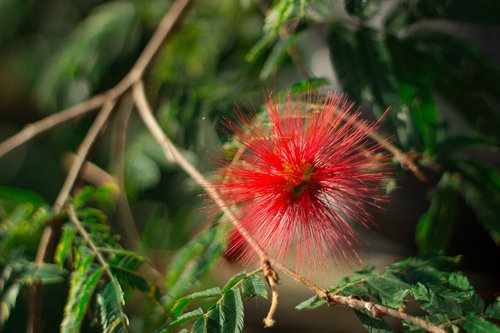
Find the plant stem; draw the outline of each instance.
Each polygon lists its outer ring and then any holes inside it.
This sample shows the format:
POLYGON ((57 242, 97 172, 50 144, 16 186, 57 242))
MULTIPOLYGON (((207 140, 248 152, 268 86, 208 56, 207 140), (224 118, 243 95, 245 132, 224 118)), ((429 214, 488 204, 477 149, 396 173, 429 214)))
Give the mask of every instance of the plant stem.
POLYGON ((0 158, 15 148, 23 144, 33 138, 61 124, 75 119, 88 114, 101 106, 107 98, 104 94, 100 94, 93 97, 84 102, 75 105, 69 108, 65 109, 33 123, 27 125, 20 131, 4 141, 0 143, 0 158))
POLYGON ((142 82, 138 81, 133 87, 133 94, 136 104, 138 112, 143 121, 153 136, 160 145, 167 159, 175 162, 203 188, 214 202, 216 203, 235 227, 242 235, 248 243, 257 254, 262 262, 266 261, 268 257, 265 252, 250 235, 246 229, 238 222, 238 219, 222 199, 216 190, 206 178, 190 163, 165 134, 154 117, 150 107, 146 99, 142 82))
POLYGON ((114 277, 112 274, 108 264, 101 254, 99 250, 95 244, 92 240, 90 236, 82 225, 78 218, 73 205, 69 203, 67 206, 68 216, 70 220, 73 224, 81 236, 90 248, 95 254, 97 259, 110 279, 110 281, 114 281, 114 277))

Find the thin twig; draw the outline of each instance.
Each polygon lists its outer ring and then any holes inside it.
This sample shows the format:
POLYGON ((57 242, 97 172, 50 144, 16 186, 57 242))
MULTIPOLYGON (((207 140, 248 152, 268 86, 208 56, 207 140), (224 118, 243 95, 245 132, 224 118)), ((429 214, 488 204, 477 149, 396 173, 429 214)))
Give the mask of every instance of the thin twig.
POLYGON ((437 333, 446 333, 446 331, 437 325, 426 321, 425 319, 407 314, 396 309, 391 308, 378 304, 361 300, 353 297, 337 295, 319 286, 310 280, 299 274, 287 267, 275 261, 273 265, 281 271, 296 281, 302 283, 315 293, 319 297, 327 302, 329 305, 338 304, 350 307, 356 309, 370 312, 371 315, 376 318, 384 315, 388 315, 398 319, 407 321, 416 325, 430 332, 437 333))
POLYGON ((438 326, 428 322, 424 319, 406 314, 394 309, 378 304, 357 299, 350 297, 331 294, 325 289, 280 263, 269 258, 265 252, 256 242, 248 232, 239 222, 235 215, 223 201, 217 191, 210 183, 180 152, 175 146, 166 136, 161 129, 154 117, 146 99, 143 88, 142 83, 138 81, 133 88, 134 99, 138 108, 139 113, 144 122, 163 150, 167 158, 172 159, 183 169, 202 187, 229 219, 260 258, 264 258, 263 262, 272 265, 296 281, 302 283, 320 297, 330 304, 339 304, 360 310, 369 311, 373 316, 389 315, 393 317, 413 323, 433 333, 446 333, 443 329, 438 326))
MULTIPOLYGON (((113 104, 108 102, 103 107, 101 111, 95 120, 81 144, 78 150, 77 155, 70 169, 63 185, 53 206, 53 211, 57 213, 60 211, 66 201, 73 186, 77 178, 82 166, 91 147, 110 114, 113 108, 113 104)), ((44 230, 39 244, 35 262, 40 265, 45 260, 47 260, 47 249, 53 238, 54 230, 54 225, 50 223, 44 230)))
POLYGON ((139 80, 169 33, 178 21, 191 0, 178 0, 173 4, 168 12, 164 17, 143 51, 130 71, 117 85, 102 94, 96 95, 85 101, 69 108, 53 114, 43 119, 28 125, 19 132, 6 140, 0 143, 0 158, 13 149, 25 143, 36 136, 45 132, 56 126, 84 115, 100 107, 107 101, 116 99, 128 90, 135 81, 139 80))
POLYGON ((268 257, 265 252, 250 235, 246 229, 239 223, 235 215, 222 199, 214 187, 184 156, 170 140, 165 134, 154 117, 150 107, 146 99, 142 82, 138 81, 133 87, 133 93, 137 108, 140 116, 151 133, 160 145, 167 159, 175 162, 203 188, 211 198, 220 208, 226 215, 227 218, 233 223, 235 227, 241 234, 259 257, 262 262, 266 261, 268 257))
POLYGON ((67 199, 82 167, 91 148, 101 130, 112 112, 114 105, 114 100, 108 100, 103 106, 80 146, 78 150, 76 158, 72 164, 64 183, 53 206, 53 210, 56 212, 60 211, 67 199))
MULTIPOLYGON (((129 73, 114 87, 102 94, 94 96, 87 101, 34 123, 7 140, 0 144, 0 157, 4 154, 34 137, 58 125, 82 115, 91 110, 103 105, 114 105, 117 99, 127 91, 136 81, 141 79, 147 67, 172 29, 182 16, 191 0, 177 0, 163 18, 158 27, 129 73)), ((32 290, 28 314, 27 333, 38 333, 41 329, 41 311, 42 285, 37 283, 32 290)), ((52 224, 46 227, 42 235, 37 252, 36 262, 40 263, 50 257, 49 248, 55 239, 55 230, 61 227, 52 224)), ((76 177, 81 166, 75 165, 70 171, 63 187, 54 206, 54 211, 59 211, 64 204, 74 182, 73 175, 76 177)), ((98 117, 104 117, 104 109, 98 117)))
POLYGON ((73 224, 82 238, 83 238, 86 243, 95 254, 97 259, 110 279, 110 281, 114 281, 114 277, 107 262, 102 256, 99 250, 95 244, 92 240, 90 236, 82 225, 78 218, 73 205, 69 203, 67 206, 68 216, 70 220, 73 224))
POLYGON ((86 101, 75 105, 71 107, 53 114, 47 117, 33 123, 27 125, 20 131, 6 140, 0 143, 0 158, 15 148, 23 144, 33 138, 53 128, 54 127, 82 116, 88 114, 101 106, 106 99, 106 95, 102 94, 101 95, 97 95, 86 101))

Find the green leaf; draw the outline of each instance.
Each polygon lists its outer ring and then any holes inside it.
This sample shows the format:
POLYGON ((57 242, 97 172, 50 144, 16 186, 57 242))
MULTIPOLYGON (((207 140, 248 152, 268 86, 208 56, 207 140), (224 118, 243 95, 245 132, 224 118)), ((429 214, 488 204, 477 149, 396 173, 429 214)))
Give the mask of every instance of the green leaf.
POLYGON ((0 229, 0 252, 7 255, 13 251, 18 252, 36 253, 37 246, 44 226, 56 217, 47 206, 35 206, 29 203, 15 206, 0 222, 2 227, 0 229))
POLYGON ((476 146, 492 146, 490 147, 498 146, 498 142, 492 138, 488 136, 476 135, 456 135, 454 136, 448 136, 443 140, 437 143, 436 150, 436 154, 443 159, 448 157, 452 154, 462 149, 471 147, 476 146))
POLYGON ((123 307, 125 303, 124 298, 124 294, 118 282, 113 281, 106 284, 106 286, 97 294, 97 301, 99 305, 102 325, 104 333, 122 333, 127 332, 128 326, 128 319, 126 315, 123 311, 123 307))
POLYGON ((22 285, 18 283, 14 283, 8 287, 7 290, 1 293, 0 304, 0 326, 4 324, 9 318, 12 310, 16 304, 19 293, 22 285))
POLYGON ((220 297, 222 293, 219 287, 212 288, 197 292, 187 295, 177 300, 177 301, 173 306, 171 311, 174 316, 179 316, 187 305, 194 301, 206 298, 216 297, 220 297))
POLYGON ((76 229, 70 224, 65 224, 62 228, 62 233, 54 255, 54 260, 60 267, 64 267, 64 266, 69 255, 71 254, 73 242, 77 234, 76 229))
POLYGON ((279 33, 282 28, 288 25, 298 23, 304 14, 304 8, 306 1, 304 0, 279 0, 274 2, 272 7, 268 11, 265 20, 263 30, 263 36, 248 53, 245 58, 246 60, 251 62, 256 60, 265 50, 268 47, 279 37, 279 33))
POLYGON ((97 265, 93 264, 94 256, 87 253, 80 253, 81 257, 78 261, 78 265, 71 276, 70 287, 69 293, 64 311, 64 316, 61 325, 61 333, 70 333, 79 332, 90 301, 94 291, 103 273, 103 269, 97 265))
POLYGON ((371 291, 372 295, 376 295, 384 305, 391 307, 397 308, 403 305, 406 298, 410 293, 410 285, 406 284, 393 274, 387 271, 383 276, 375 277, 371 277, 366 280, 366 284, 369 291, 371 291))
POLYGON ((419 0, 414 2, 402 1, 398 1, 396 6, 393 6, 385 18, 385 26, 394 31, 405 29, 410 25, 420 21, 437 20, 449 20, 459 22, 474 23, 484 25, 498 25, 498 13, 500 10, 500 6, 498 2, 494 0, 482 0, 478 1, 472 0, 448 1, 419 0))
POLYGON ((445 172, 437 185, 432 197, 430 208, 421 218, 418 223, 416 230, 416 240, 420 253, 428 253, 433 251, 446 249, 453 233, 457 212, 458 200, 459 198, 456 187, 456 182, 452 175, 445 172))
POLYGON ((127 287, 135 289, 146 292, 150 291, 150 285, 147 280, 140 275, 135 271, 130 270, 125 268, 113 265, 110 265, 111 272, 120 283, 127 287))
POLYGON ((53 264, 44 263, 40 265, 35 263, 22 261, 14 264, 21 273, 17 280, 19 282, 25 285, 31 285, 39 283, 46 284, 50 284, 59 283, 63 281, 66 274, 66 270, 62 269, 57 265, 53 264))
POLYGON ((222 307, 220 302, 218 302, 207 314, 205 318, 205 329, 207 333, 218 333, 223 332, 222 329, 225 320, 223 310, 222 312, 222 307))
POLYGON ((229 280, 224 286, 222 290, 223 294, 224 293, 228 291, 245 278, 247 274, 246 272, 240 272, 229 279, 229 280))
POLYGON ((222 333, 238 333, 242 330, 244 322, 244 311, 240 291, 237 287, 226 292, 223 297, 222 304, 222 311, 224 320, 222 324, 222 333))
POLYGON ((393 331, 390 327, 383 319, 379 318, 374 318, 371 316, 363 312, 358 310, 354 310, 355 313, 362 323, 363 327, 365 327, 369 333, 386 333, 393 332, 393 331))
POLYGON ((486 134, 494 136, 498 134, 497 129, 500 125, 500 117, 495 111, 495 103, 500 102, 500 67, 491 56, 467 41, 459 38, 434 27, 424 25, 411 30, 406 39, 422 56, 422 60, 426 62, 431 68, 433 87, 451 103, 463 118, 473 127, 486 134), (475 113, 470 113, 470 105, 474 105, 475 113))
POLYGON ((178 298, 187 290, 191 288, 195 282, 199 280, 218 257, 224 248, 219 232, 221 232, 215 225, 201 233, 190 241, 184 248, 180 250, 171 265, 171 269, 167 277, 167 287, 169 292, 164 303, 165 309, 170 309, 178 298))
MULTIPOLYGON (((335 293, 339 293, 342 295, 357 295, 361 297, 369 297, 370 295, 369 290, 364 286, 364 282, 369 278, 375 277, 379 275, 374 265, 367 265, 365 268, 343 278, 339 281, 335 287, 329 289, 329 291, 335 293)), ((317 296, 313 296, 308 299, 298 304, 295 308, 299 310, 308 309, 314 309, 327 304, 327 302, 317 296)))
POLYGON ((205 327, 205 317, 204 317, 195 321, 192 327, 192 333, 205 333, 209 331, 207 330, 206 332, 205 327))
POLYGON ((178 251, 169 266, 168 273, 166 278, 166 282, 167 286, 173 285, 178 279, 189 262, 201 254, 204 248, 203 243, 197 238, 195 238, 178 251))
MULTIPOLYGON (((195 309, 195 310, 185 313, 178 317, 173 321, 164 326, 163 329, 168 328, 173 328, 182 325, 186 323, 197 319, 201 317, 203 317, 204 313, 202 309, 200 308, 195 309)), ((193 332, 195 331, 194 329, 193 332)))
POLYGON ((116 184, 108 184, 100 187, 86 186, 80 189, 73 199, 73 204, 76 210, 78 210, 83 207, 87 205, 99 205, 99 207, 111 208, 115 206, 114 205, 118 189, 116 184))
MULTIPOLYGON (((455 298, 451 297, 444 297, 439 293, 435 292, 433 287, 428 288, 424 285, 422 283, 418 283, 416 287, 412 291, 416 300, 420 302, 422 308, 430 313, 435 314, 446 314, 450 318, 455 318, 461 316, 462 312, 459 302, 455 298)), ((443 290, 439 288, 435 291, 443 290)))
POLYGON ((465 178, 460 179, 457 187, 466 203, 474 212, 477 218, 482 225, 488 232, 495 243, 498 245, 500 244, 500 225, 498 222, 498 217, 500 213, 500 196, 498 190, 493 187, 493 182, 487 183, 480 179, 469 179, 465 178))
POLYGON ((473 314, 470 314, 460 323, 465 330, 470 333, 499 333, 500 329, 499 327, 473 314))
POLYGON ((300 310, 305 310, 303 309, 311 310, 327 304, 326 300, 321 299, 317 296, 313 296, 295 306, 295 309, 300 310))
POLYGON ((391 62, 396 79, 401 104, 401 110, 399 117, 404 127, 404 132, 405 136, 399 135, 400 143, 408 149, 416 149, 419 151, 423 151, 429 155, 433 154, 434 147, 438 137, 438 132, 441 128, 439 123, 440 119, 438 110, 434 100, 434 93, 432 89, 432 71, 428 64, 422 60, 421 54, 415 50, 414 45, 403 39, 390 35, 386 37, 386 43, 391 55, 391 62))
POLYGON ((325 78, 311 78, 313 79, 303 80, 293 84, 289 89, 289 91, 293 94, 302 93, 307 94, 314 90, 321 88, 328 84, 330 82, 325 78))
POLYGON ((488 306, 485 312, 486 317, 495 319, 500 320, 500 298, 497 298, 496 301, 488 306))
POLYGON ((12 205, 16 205, 29 203, 34 206, 42 206, 46 204, 43 198, 35 192, 21 189, 13 187, 0 186, 0 204, 8 203, 12 205))
POLYGON ((241 291, 244 298, 250 298, 256 296, 260 296, 267 299, 268 295, 267 289, 263 279, 257 275, 251 275, 244 279, 241 287, 241 291))

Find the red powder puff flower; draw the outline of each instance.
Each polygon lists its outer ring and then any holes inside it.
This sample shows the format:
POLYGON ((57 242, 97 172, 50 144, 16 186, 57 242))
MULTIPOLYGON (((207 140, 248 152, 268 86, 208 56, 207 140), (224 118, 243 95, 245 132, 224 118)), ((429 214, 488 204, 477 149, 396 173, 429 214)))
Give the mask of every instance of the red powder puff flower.
MULTIPOLYGON (((351 256, 358 258, 354 249, 359 243, 356 233, 351 223, 367 226, 370 221, 369 207, 377 207, 386 199, 381 184, 388 176, 386 158, 376 153, 380 146, 367 140, 378 124, 359 120, 359 113, 351 113, 353 104, 338 95, 329 94, 316 100, 296 98, 290 95, 283 104, 268 97, 266 111, 269 124, 254 122, 240 111, 241 127, 229 122, 228 127, 235 133, 234 138, 241 146, 239 153, 220 170, 221 180, 216 183, 216 187, 227 204, 233 208, 241 223, 259 245, 276 260, 284 260, 291 246, 296 245, 297 266, 306 262, 309 267, 325 266, 328 258, 347 260, 351 256)), ((246 246, 244 238, 233 228, 231 240, 227 253, 237 253, 245 262, 255 258, 254 252, 246 246)))

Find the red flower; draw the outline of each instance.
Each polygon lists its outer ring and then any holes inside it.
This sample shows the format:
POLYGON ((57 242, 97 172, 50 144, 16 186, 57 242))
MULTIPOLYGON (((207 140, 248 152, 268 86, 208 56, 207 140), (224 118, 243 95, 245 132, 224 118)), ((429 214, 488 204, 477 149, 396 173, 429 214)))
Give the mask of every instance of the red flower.
MULTIPOLYGON (((359 113, 350 113, 353 105, 344 98, 330 94, 317 100, 290 97, 283 104, 268 97, 267 110, 268 124, 252 122, 250 118, 240 113, 243 124, 239 126, 229 123, 228 127, 235 132, 234 139, 241 145, 240 154, 221 169, 221 179, 216 186, 222 197, 235 211, 240 221, 260 246, 276 260, 284 260, 293 244, 297 247, 297 266, 307 261, 308 267, 325 266, 328 258, 346 260, 353 255, 357 258, 355 248, 359 243, 352 222, 366 227, 370 221, 369 207, 378 207, 385 198, 380 183, 388 177, 386 158, 376 153, 380 146, 369 141, 367 136, 375 130, 377 125, 359 119, 359 113)), ((228 252, 239 252, 242 259, 248 261, 254 258, 254 252, 249 248, 241 249, 246 246, 243 237, 236 237, 234 229, 228 252)))

